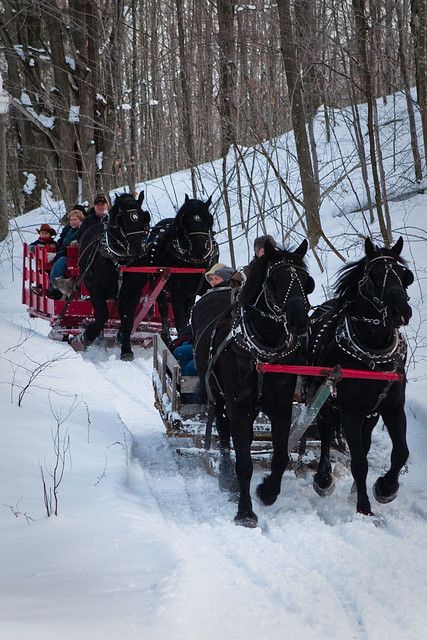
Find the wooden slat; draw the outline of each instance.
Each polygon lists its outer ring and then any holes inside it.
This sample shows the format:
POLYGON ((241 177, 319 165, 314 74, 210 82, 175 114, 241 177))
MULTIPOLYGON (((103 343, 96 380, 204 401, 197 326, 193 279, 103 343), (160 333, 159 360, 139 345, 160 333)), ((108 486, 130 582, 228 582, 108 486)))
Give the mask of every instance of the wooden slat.
POLYGON ((181 376, 180 381, 180 389, 181 393, 186 393, 190 394, 199 391, 200 384, 200 380, 198 376, 181 376))

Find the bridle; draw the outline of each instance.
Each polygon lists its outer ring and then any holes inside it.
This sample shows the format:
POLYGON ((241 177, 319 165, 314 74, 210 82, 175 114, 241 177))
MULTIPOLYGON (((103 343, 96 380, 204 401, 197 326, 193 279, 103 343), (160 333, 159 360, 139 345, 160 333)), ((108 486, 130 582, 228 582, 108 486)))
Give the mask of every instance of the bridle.
POLYGON ((147 230, 143 229, 125 232, 120 224, 118 224, 119 220, 125 216, 129 217, 133 222, 137 222, 140 218, 140 214, 137 208, 130 208, 132 209, 121 210, 115 215, 114 224, 110 221, 111 216, 108 214, 103 221, 104 223, 104 233, 101 244, 103 250, 113 259, 120 262, 132 260, 140 256, 132 254, 130 240, 137 236, 141 236, 141 253, 143 245, 142 239, 147 235, 147 230))
POLYGON ((307 312, 310 306, 303 284, 300 277, 299 272, 307 273, 304 268, 287 262, 282 262, 269 265, 263 285, 259 294, 257 297, 253 306, 256 307, 262 296, 269 313, 260 312, 264 315, 278 322, 283 322, 287 328, 287 312, 285 308, 294 303, 300 301, 300 296, 293 294, 291 297, 291 293, 294 283, 298 284, 307 312), (283 268, 287 268, 290 275, 290 281, 284 298, 281 304, 277 304, 273 293, 269 284, 269 280, 273 273, 283 268))
POLYGON ((208 263, 211 259, 216 251, 216 244, 213 240, 213 235, 211 231, 206 232, 198 231, 187 233, 183 228, 183 234, 188 244, 188 249, 184 248, 180 242, 179 233, 173 242, 172 247, 173 252, 178 257, 185 262, 193 264, 199 264, 208 263), (205 242, 206 252, 200 257, 195 257, 192 253, 193 244, 191 236, 205 236, 205 242))
POLYGON ((374 349, 360 343, 356 332, 352 325, 356 322, 387 327, 388 308, 384 301, 385 291, 397 290, 404 293, 408 301, 409 299, 402 277, 396 269, 397 260, 390 256, 377 256, 369 261, 366 266, 362 277, 358 283, 358 292, 361 298, 367 301, 377 312, 380 318, 374 318, 351 315, 347 313, 342 313, 337 325, 335 333, 335 340, 340 349, 369 368, 374 369, 378 366, 384 367, 392 365, 394 370, 403 365, 406 357, 406 343, 397 328, 393 329, 390 343, 385 349, 374 349), (370 271, 379 263, 383 263, 385 267, 380 294, 376 295, 370 271), (390 276, 395 276, 397 283, 386 286, 390 276))
MULTIPOLYGON (((379 256, 372 259, 367 263, 363 276, 358 283, 358 291, 361 297, 371 304, 381 317, 381 322, 384 327, 386 326, 388 311, 387 305, 383 301, 384 295, 386 291, 386 286, 388 292, 395 290, 403 291, 409 301, 405 287, 399 274, 396 268, 397 262, 395 258, 388 256, 379 256), (373 267, 379 262, 383 262, 385 266, 384 274, 379 297, 375 293, 375 291, 370 273, 373 267), (387 287, 387 280, 392 274, 396 277, 399 285, 392 285, 387 287)), ((376 319, 367 318, 363 318, 363 321, 370 322, 377 324, 376 319)))
POLYGON ((300 276, 301 272, 307 273, 305 269, 288 262, 283 261, 269 265, 260 291, 253 305, 237 304, 238 312, 233 323, 231 334, 239 347, 248 352, 259 361, 271 361, 284 358, 296 352, 301 346, 300 338, 292 334, 288 327, 288 320, 287 315, 290 305, 300 301, 302 297, 307 312, 310 307, 303 283, 300 276), (284 337, 279 344, 273 348, 262 344, 246 317, 249 310, 254 311, 262 317, 279 324, 283 330, 284 337), (290 275, 290 281, 283 300, 279 305, 269 285, 272 274, 279 270, 286 269, 290 275), (268 312, 259 309, 257 305, 263 299, 268 312), (292 294, 295 282, 299 288, 301 295, 292 294))

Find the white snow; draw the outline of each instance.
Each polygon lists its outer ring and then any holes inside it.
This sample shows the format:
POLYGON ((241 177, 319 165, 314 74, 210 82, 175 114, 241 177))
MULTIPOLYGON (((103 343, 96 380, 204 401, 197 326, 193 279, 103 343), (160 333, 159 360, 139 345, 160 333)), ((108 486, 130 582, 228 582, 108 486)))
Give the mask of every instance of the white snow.
POLYGON ((20 100, 21 103, 31 115, 35 118, 45 127, 51 129, 53 128, 55 120, 55 116, 47 116, 41 113, 40 114, 36 112, 32 105, 31 99, 25 91, 21 91, 21 95, 20 100))
POLYGON ((70 104, 68 121, 71 123, 78 123, 80 120, 79 114, 80 112, 80 106, 78 105, 71 105, 70 104))
POLYGON ((70 68, 73 71, 75 71, 76 67, 75 59, 73 57, 66 55, 65 58, 66 63, 70 68))
POLYGON ((26 178, 26 181, 22 188, 25 193, 29 194, 33 193, 34 189, 35 189, 37 180, 35 175, 33 173, 29 172, 23 172, 23 174, 26 178))
MULTIPOLYGON (((1 414, 0 547, 2 578, 0 585, 1 640, 185 640, 264 640, 289 636, 311 640, 419 640, 425 636, 427 587, 426 394, 427 366, 426 303, 427 281, 426 224, 427 194, 390 203, 395 240, 401 233, 405 240, 404 253, 417 275, 409 292, 414 314, 407 331, 410 347, 407 402, 409 461, 396 501, 385 506, 372 502, 375 518, 357 516, 350 494, 352 479, 346 466, 337 464, 337 489, 332 497, 321 499, 311 488, 311 472, 298 478, 290 471, 285 474, 281 494, 273 507, 264 507, 254 498, 260 527, 251 531, 233 525, 236 505, 219 491, 216 475, 207 471, 203 457, 184 457, 175 453, 178 443, 167 439, 162 421, 153 405, 151 351, 135 347, 136 359, 131 363, 120 362, 118 347, 107 352, 91 347, 85 355, 75 354, 67 344, 48 340, 49 323, 29 317, 20 302, 22 241, 36 238, 35 228, 43 221, 57 226, 58 211, 47 191, 43 193, 45 208, 12 220, 9 237, 0 245, 0 410, 1 414), (60 422, 60 453, 65 439, 70 438, 63 479, 59 487, 59 515, 48 518, 43 502, 40 465, 49 484, 55 458, 53 440, 60 422)), ((355 194, 341 183, 322 204, 322 218, 326 234, 347 258, 361 257, 367 227, 361 213, 347 213, 358 206, 355 194)), ((188 171, 145 184, 148 209, 163 218, 171 214, 175 198, 180 204, 191 183, 188 171)), ((309 265, 318 286, 310 301, 320 303, 341 262, 321 242, 318 254, 328 271, 321 275, 312 256, 309 265)), ((368 480, 368 489, 387 465, 390 449, 390 440, 379 424, 374 433, 368 480)), ((255 220, 248 240, 239 232, 237 208, 233 200, 238 264, 246 264, 258 228, 255 220)), ((390 189, 402 187, 401 172, 410 171, 402 147, 396 169, 388 167, 390 189)), ((296 173, 291 161, 285 166, 292 139, 281 137, 279 160, 290 176, 296 173)), ((215 189, 215 164, 199 168, 209 195, 215 189)), ((336 128, 346 158, 351 158, 350 140, 345 144, 346 125, 339 121, 336 128)), ((278 210, 273 210, 267 228, 278 237, 278 210)), ((340 175, 340 157, 324 145, 323 149, 340 175)), ((219 233, 222 262, 228 261, 225 231, 219 233)), ((252 179, 258 186, 265 181, 261 159, 252 179)), ((279 195, 271 178, 270 205, 278 205, 279 195)), ((351 174, 359 197, 364 198, 356 170, 351 174)), ((225 229, 224 214, 218 209, 216 228, 225 229)), ((253 492, 264 471, 257 467, 252 484, 253 492)), ((295 231, 290 238, 295 245, 301 238, 295 231)), ((247 203, 248 185, 244 182, 242 193, 247 203)))

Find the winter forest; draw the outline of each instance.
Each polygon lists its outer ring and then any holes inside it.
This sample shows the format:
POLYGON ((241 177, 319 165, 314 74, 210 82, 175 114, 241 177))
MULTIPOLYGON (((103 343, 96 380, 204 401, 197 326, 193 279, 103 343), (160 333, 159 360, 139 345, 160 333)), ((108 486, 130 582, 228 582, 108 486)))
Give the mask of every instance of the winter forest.
MULTIPOLYGON (((7 140, 7 204, 16 216, 39 205, 42 189, 49 188, 56 199, 63 199, 67 209, 78 201, 90 201, 95 193, 125 184, 133 191, 137 183, 190 167, 193 195, 207 193, 199 166, 223 157, 221 171, 216 171, 218 205, 222 209, 220 224, 232 233, 228 185, 233 178, 250 181, 258 162, 266 163, 267 181, 276 180, 284 207, 306 217, 294 222, 306 229, 313 247, 322 236, 321 207, 329 192, 348 176, 345 158, 332 183, 322 175, 314 127, 315 114, 321 118, 326 146, 334 141, 336 110, 346 107, 346 126, 353 141, 363 185, 356 198, 370 221, 377 218, 384 241, 390 241, 391 227, 388 199, 398 194, 416 192, 423 178, 422 157, 427 146, 426 83, 426 0, 304 0, 244 3, 234 1, 104 1, 2 1, 0 34, 3 83, 11 98, 7 140), (389 193, 387 189, 387 161, 380 140, 377 99, 392 104, 397 91, 405 96, 411 163, 389 193), (290 165, 278 167, 279 135, 293 128, 300 179, 297 189, 289 177, 290 165), (419 115, 421 126, 417 132, 415 120, 419 115), (255 155, 248 153, 247 147, 256 147, 255 155), (361 102, 367 106, 366 114, 360 111, 361 102)), ((275 211, 265 186, 249 191, 247 201, 240 202, 242 230, 247 233, 253 218, 265 218, 275 211)), ((390 148, 397 149, 402 129, 402 121, 392 115, 390 148)))
MULTIPOLYGON (((0 640, 269 640, 290 635, 306 640, 421 640, 427 626, 427 472, 427 286, 427 0, 5 0, 0 0, 0 557, 0 640), (104 221, 105 239, 116 203, 122 196, 137 220, 143 194, 151 234, 157 223, 176 216, 188 198, 201 200, 209 214, 211 235, 203 233, 225 271, 242 274, 238 300, 244 300, 251 264, 264 264, 267 276, 276 274, 271 296, 285 290, 282 314, 272 320, 266 288, 252 298, 274 334, 290 325, 283 312, 291 291, 304 308, 307 341, 326 348, 345 339, 350 360, 361 354, 350 333, 377 337, 387 327, 393 346, 361 355, 356 368, 401 372, 364 414, 361 421, 378 420, 370 436, 352 446, 367 459, 366 501, 361 509, 356 463, 348 448, 331 451, 331 493, 316 490, 313 479, 322 450, 318 440, 303 454, 294 452, 270 503, 258 491, 272 466, 271 447, 254 462, 250 497, 256 518, 236 522, 237 496, 222 491, 220 450, 202 451, 199 438, 171 436, 164 418, 178 419, 160 365, 173 355, 166 349, 160 357, 152 347, 153 328, 146 343, 132 336, 133 358, 123 359, 116 326, 78 350, 73 340, 87 333, 88 317, 81 315, 74 335, 52 335, 74 304, 91 305, 90 292, 75 288, 78 261, 63 266, 70 291, 50 300, 43 285, 28 288, 28 248, 44 226, 58 237, 65 229, 65 214, 109 196, 112 206, 104 221), (371 305, 363 316, 348 315, 334 334, 312 320, 327 300, 350 293, 371 305), (267 261, 307 245, 308 249, 286 288, 267 261), (278 244, 254 259, 254 238, 270 233, 278 244), (394 464, 398 479, 389 494, 377 484, 394 464), (357 283, 338 286, 343 273, 361 275, 357 283), (386 299, 398 309, 391 321, 386 299), (394 390, 405 381, 406 397, 394 390)), ((373 390, 372 378, 341 406, 341 418, 361 412, 373 390)), ((204 434, 205 424, 199 415, 186 420, 197 435, 204 434)), ((50 280, 47 248, 41 247, 47 262, 33 270, 50 280)), ((270 394, 272 408, 284 406, 282 388, 270 394)), ((224 365, 226 380, 223 397, 236 382, 224 365)), ((292 410, 305 413, 303 390, 292 410)), ((174 378, 169 385, 175 394, 183 379, 174 378)), ((241 392, 253 389, 249 372, 241 392)), ((235 462, 238 436, 228 453, 235 462)), ((187 376, 193 392, 199 376, 187 376)))

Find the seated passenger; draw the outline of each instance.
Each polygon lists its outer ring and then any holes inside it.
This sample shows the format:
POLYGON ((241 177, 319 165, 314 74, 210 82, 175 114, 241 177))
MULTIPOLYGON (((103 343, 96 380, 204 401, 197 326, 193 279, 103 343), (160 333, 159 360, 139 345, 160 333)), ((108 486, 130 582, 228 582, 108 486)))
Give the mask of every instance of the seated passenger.
POLYGON ((109 200, 107 194, 102 193, 98 193, 95 197, 93 207, 90 208, 84 220, 84 222, 79 229, 77 236, 77 242, 79 243, 81 238, 87 229, 97 224, 101 224, 105 217, 108 213, 109 205, 109 200))
POLYGON ((254 241, 254 248, 255 258, 263 256, 265 251, 264 246, 267 240, 268 240, 273 247, 277 247, 277 243, 271 235, 264 235, 257 237, 254 241))
POLYGON ((55 279, 65 275, 67 258, 66 257, 68 246, 77 245, 77 236, 81 224, 84 218, 84 214, 79 210, 73 210, 67 215, 68 224, 64 227, 57 245, 57 252, 53 256, 53 264, 50 275, 50 285, 46 292, 47 297, 55 299, 61 299, 63 294, 55 287, 55 279))
POLYGON ((182 375, 191 376, 197 375, 193 355, 193 338, 190 324, 181 331, 179 336, 174 340, 172 342, 170 346, 170 350, 179 363, 181 368, 182 375))
POLYGON ((193 349, 193 345, 190 341, 186 340, 179 346, 173 350, 173 354, 180 364, 182 375, 187 376, 193 376, 197 375, 194 359, 193 349))
POLYGON ((205 277, 208 282, 212 288, 222 287, 226 287, 230 286, 232 277, 236 274, 235 270, 228 266, 222 263, 217 263, 212 266, 210 270, 205 273, 205 277))
POLYGON ((56 246, 56 242, 52 239, 56 235, 56 231, 47 223, 42 223, 39 229, 35 229, 39 235, 38 239, 29 245, 30 251, 34 252, 36 246, 46 246, 50 245, 56 246))

